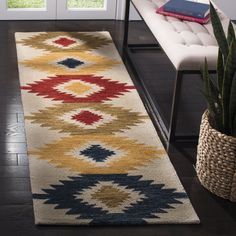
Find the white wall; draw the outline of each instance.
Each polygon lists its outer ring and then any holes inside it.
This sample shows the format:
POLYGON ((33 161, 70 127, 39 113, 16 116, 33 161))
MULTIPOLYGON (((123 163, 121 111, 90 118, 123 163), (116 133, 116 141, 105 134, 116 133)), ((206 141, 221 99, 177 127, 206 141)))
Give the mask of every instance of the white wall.
POLYGON ((217 7, 223 11, 226 15, 227 16, 231 19, 234 20, 236 20, 236 0, 212 0, 212 2, 216 4, 217 7))
MULTIPOLYGON (((117 20, 124 20, 125 12, 125 6, 126 0, 116 0, 118 1, 117 4, 118 4, 117 9, 117 20)), ((130 20, 141 20, 140 16, 139 15, 131 3, 130 16, 130 20)))

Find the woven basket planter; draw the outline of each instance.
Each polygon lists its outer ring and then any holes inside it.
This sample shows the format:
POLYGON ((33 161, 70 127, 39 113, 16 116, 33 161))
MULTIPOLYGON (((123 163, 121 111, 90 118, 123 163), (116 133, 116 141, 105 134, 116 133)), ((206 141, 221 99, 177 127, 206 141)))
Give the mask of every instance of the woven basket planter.
POLYGON ((222 134, 216 130, 210 125, 208 111, 203 114, 200 130, 199 142, 198 146, 197 155, 197 161, 196 168, 198 177, 202 185, 210 191, 215 194, 226 199, 236 202, 236 138, 222 134))

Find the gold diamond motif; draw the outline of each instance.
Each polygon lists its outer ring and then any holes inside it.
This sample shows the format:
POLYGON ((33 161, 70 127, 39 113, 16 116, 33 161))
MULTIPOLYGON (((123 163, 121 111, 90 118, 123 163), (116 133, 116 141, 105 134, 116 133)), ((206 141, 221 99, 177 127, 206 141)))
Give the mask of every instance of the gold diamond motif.
POLYGON ((115 60, 87 52, 70 52, 69 57, 83 62, 83 65, 72 68, 60 64, 61 61, 68 59, 68 52, 59 52, 57 53, 52 53, 21 62, 25 66, 35 69, 48 72, 59 75, 84 75, 95 74, 102 71, 109 69, 117 65, 121 63, 115 60))
POLYGON ((80 82, 75 82, 73 83, 68 85, 63 88, 67 90, 68 90, 74 93, 75 94, 80 95, 85 93, 89 91, 90 91, 92 86, 87 85, 83 83, 83 84, 80 82))
POLYGON ((134 188, 130 188, 129 185, 116 183, 116 180, 112 181, 106 181, 97 181, 94 185, 87 187, 89 188, 84 188, 80 191, 76 192, 73 197, 78 200, 85 204, 101 209, 112 214, 117 213, 124 213, 128 209, 139 203, 143 202, 146 198, 145 194, 140 191, 138 191, 134 188))
MULTIPOLYGON (((46 145, 46 146, 38 150, 34 150, 30 151, 30 154, 35 155, 40 159, 45 160, 55 165, 59 168, 68 168, 73 171, 83 174, 109 174, 120 173, 118 174, 126 173, 130 170, 134 170, 138 167, 143 166, 158 158, 162 158, 165 153, 163 149, 159 149, 155 147, 138 143, 134 140, 123 137, 120 137, 112 135, 75 135, 77 136, 67 137, 62 139, 54 143, 46 145), (94 147, 95 146, 99 146, 115 153, 111 158, 106 159, 102 162, 91 161, 91 158, 86 158, 82 153, 90 147, 94 147)), ((93 155, 100 155, 100 153, 98 152, 93 155)))
POLYGON ((91 195, 94 200, 97 200, 101 202, 110 208, 118 207, 120 205, 125 201, 126 201, 130 198, 130 194, 126 192, 114 187, 111 185, 106 185, 108 186, 103 186, 96 192, 91 195))

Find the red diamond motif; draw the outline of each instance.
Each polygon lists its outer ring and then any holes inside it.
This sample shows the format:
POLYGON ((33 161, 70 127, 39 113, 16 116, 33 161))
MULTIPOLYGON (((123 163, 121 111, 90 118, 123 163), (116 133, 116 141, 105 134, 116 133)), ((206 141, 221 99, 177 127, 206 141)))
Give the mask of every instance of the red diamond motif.
POLYGON ((86 103, 91 102, 100 103, 98 102, 108 101, 114 98, 117 98, 127 92, 135 88, 134 86, 130 86, 125 83, 121 83, 117 81, 113 81, 110 79, 103 78, 102 76, 84 75, 59 75, 55 77, 49 77, 48 79, 44 79, 36 82, 32 84, 28 84, 27 86, 22 86, 21 89, 27 90, 31 93, 35 93, 39 96, 44 96, 42 97, 50 98, 56 101, 62 101, 65 103, 73 103, 84 102, 86 103), (92 93, 85 97, 74 96, 74 95, 66 92, 62 92, 57 89, 57 85, 58 86, 71 81, 79 82, 80 81, 88 83, 92 85, 94 84, 102 89, 98 91, 93 93, 92 93))
POLYGON ((91 125, 97 122, 102 119, 102 116, 95 114, 89 111, 83 111, 78 114, 75 115, 71 118, 74 120, 79 121, 87 125, 91 125))
POLYGON ((53 42, 64 47, 67 47, 77 42, 74 40, 69 39, 65 37, 60 37, 60 38, 54 41, 53 42))

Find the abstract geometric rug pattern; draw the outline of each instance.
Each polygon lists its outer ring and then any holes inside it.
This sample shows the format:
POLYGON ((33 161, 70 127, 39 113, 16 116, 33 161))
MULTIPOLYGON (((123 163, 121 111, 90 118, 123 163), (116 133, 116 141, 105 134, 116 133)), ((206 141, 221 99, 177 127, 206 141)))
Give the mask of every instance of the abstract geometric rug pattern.
POLYGON ((38 49, 46 50, 50 52, 62 52, 62 50, 66 52, 76 52, 80 51, 84 52, 85 51, 89 51, 109 44, 113 41, 112 40, 104 37, 101 33, 97 32, 95 33, 97 34, 91 34, 80 32, 50 32, 50 34, 49 34, 45 32, 38 34, 31 36, 33 37, 25 38, 19 42, 22 43, 22 44, 31 47, 38 49))
POLYGON ((134 86, 123 83, 116 81, 112 81, 111 79, 103 78, 102 76, 86 75, 59 75, 54 77, 50 77, 47 79, 43 79, 32 84, 28 82, 27 86, 22 86, 22 89, 28 90, 32 93, 36 93, 41 96, 55 100, 62 101, 66 103, 70 103, 97 102, 107 101, 113 98, 118 98, 116 97, 121 96, 125 93, 130 91, 130 89, 134 89, 134 86))
POLYGON ((118 136, 108 135, 78 135, 64 138, 54 143, 51 143, 36 151, 31 151, 30 154, 35 155, 40 159, 46 160, 60 168, 68 168, 79 173, 101 173, 105 174, 116 173, 126 173, 130 170, 134 170, 137 167, 147 165, 150 161, 161 157, 164 153, 163 149, 158 149, 154 147, 145 145, 138 143, 134 140, 118 136))
POLYGON ((26 66, 35 69, 43 71, 49 72, 49 74, 72 75, 87 75, 97 73, 104 70, 109 69, 119 63, 115 60, 114 60, 97 55, 93 54, 90 52, 59 52, 55 53, 49 53, 35 58, 30 60, 26 60, 22 63, 26 66))
POLYGON ((25 122, 35 218, 35 224, 86 225, 111 225, 144 224, 179 223, 198 223, 199 220, 191 204, 159 139, 152 123, 109 35, 107 32, 33 32, 31 33, 16 33, 16 37, 19 69, 25 118, 25 122))
POLYGON ((168 209, 173 209, 173 204, 182 204, 181 200, 186 199, 186 194, 182 192, 176 192, 175 189, 165 189, 165 186, 161 184, 154 184, 149 180, 142 180, 142 176, 129 176, 126 174, 117 174, 101 175, 93 174, 91 175, 82 175, 79 177, 70 177, 71 180, 67 181, 60 181, 60 185, 52 185, 50 189, 44 189, 44 194, 34 194, 34 199, 46 200, 44 204, 52 204, 56 205, 56 209, 69 209, 68 214, 74 215, 76 218, 89 219, 93 216, 93 218, 90 223, 93 224, 105 224, 108 222, 112 224, 119 222, 124 224, 128 218, 130 224, 144 224, 146 223, 145 219, 152 218, 157 218, 156 213, 168 213, 168 209), (161 202, 157 200, 161 198, 161 202))
POLYGON ((26 119, 30 120, 34 123, 40 124, 43 127, 48 127, 54 130, 58 130, 61 132, 70 133, 71 135, 90 134, 94 134, 98 133, 109 134, 124 130, 130 129, 133 126, 137 125, 142 122, 142 120, 147 118, 146 116, 142 116, 137 112, 133 112, 127 109, 120 107, 116 107, 109 104, 93 103, 64 103, 62 104, 58 104, 52 107, 49 107, 43 110, 39 110, 38 114, 33 112, 31 116, 26 116, 26 119))

